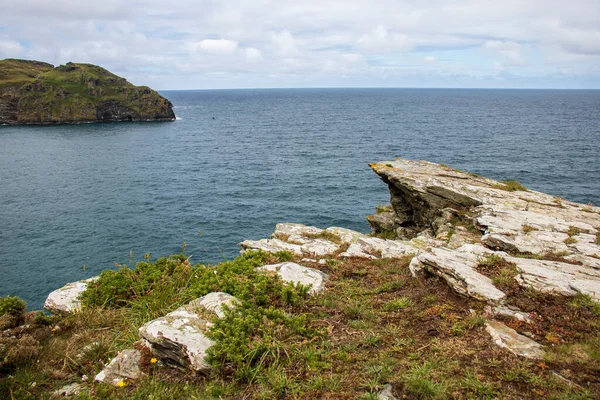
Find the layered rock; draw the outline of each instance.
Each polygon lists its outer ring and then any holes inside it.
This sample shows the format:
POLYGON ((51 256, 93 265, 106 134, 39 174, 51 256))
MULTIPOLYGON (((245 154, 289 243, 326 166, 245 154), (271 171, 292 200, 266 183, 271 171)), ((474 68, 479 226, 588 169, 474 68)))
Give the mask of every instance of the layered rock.
POLYGON ((141 358, 141 354, 139 350, 131 349, 127 349, 118 353, 102 371, 95 376, 95 380, 101 382, 115 386, 119 386, 120 383, 129 380, 136 380, 140 378, 141 374, 140 364, 141 358))
POLYGON ((139 328, 139 333, 148 343, 152 351, 160 358, 177 367, 184 368, 199 372, 206 372, 211 368, 206 358, 208 349, 215 343, 204 334, 212 325, 211 316, 223 317, 222 305, 234 306, 236 300, 233 296, 222 292, 213 292, 197 299, 164 316, 151 321, 139 328))
POLYGON ((87 289, 87 284, 99 278, 97 276, 85 280, 69 283, 62 287, 50 293, 44 303, 44 308, 52 313, 68 313, 81 311, 81 303, 79 299, 80 294, 87 289))
POLYGON ((89 64, 70 63, 54 68, 52 65, 35 61, 7 59, 0 61, 0 124, 46 124, 79 123, 106 121, 169 121, 175 118, 171 103, 155 91, 147 87, 138 87, 100 67, 89 64))

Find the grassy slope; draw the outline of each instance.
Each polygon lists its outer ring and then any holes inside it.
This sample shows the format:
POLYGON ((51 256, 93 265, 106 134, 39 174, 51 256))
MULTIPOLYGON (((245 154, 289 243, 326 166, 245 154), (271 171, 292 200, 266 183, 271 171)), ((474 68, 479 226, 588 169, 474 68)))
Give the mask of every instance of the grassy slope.
MULTIPOLYGON (((14 353, 0 369, 0 392, 9 393, 15 398, 45 398, 53 390, 67 383, 80 381, 82 374, 92 378, 118 350, 129 347, 138 339, 137 328, 144 322, 165 314, 197 295, 213 290, 233 292, 247 302, 238 313, 231 313, 215 327, 218 349, 213 353, 215 369, 209 377, 198 376, 151 362, 151 354, 144 355, 145 378, 120 388, 89 382, 80 398, 156 399, 185 398, 231 398, 374 399, 384 383, 392 382, 399 398, 418 399, 475 398, 538 399, 593 399, 600 395, 600 309, 586 298, 567 299, 539 294, 521 289, 505 281, 512 302, 529 309, 545 307, 547 317, 539 317, 533 324, 511 323, 519 331, 533 333, 549 350, 546 359, 540 362, 525 361, 493 345, 483 326, 483 304, 457 296, 438 278, 412 279, 408 270, 409 259, 330 261, 326 266, 312 265, 330 274, 327 291, 313 298, 283 295, 282 287, 266 281, 251 272, 256 265, 290 259, 291 255, 283 253, 277 256, 253 255, 213 267, 191 266, 182 258, 158 269, 148 263, 138 270, 125 269, 105 276, 107 292, 99 287, 87 301, 90 305, 79 314, 53 317, 48 326, 34 323, 22 336, 31 338, 12 345, 14 353), (268 303, 294 317, 286 320, 267 313, 260 305, 271 292, 268 303), (93 305, 100 298, 105 307, 93 305), (251 327, 241 332, 243 323, 251 327)), ((510 267, 502 264, 496 280, 501 283, 510 267)))
POLYGON ((0 88, 10 85, 17 85, 21 86, 26 83, 34 81, 37 76, 42 73, 50 70, 54 67, 50 64, 33 61, 29 61, 13 59, 0 60, 0 88))
POLYGON ((90 64, 70 63, 54 68, 49 64, 8 59, 0 61, 0 91, 10 87, 12 93, 18 89, 18 120, 22 123, 47 123, 96 121, 99 117, 98 110, 105 108, 107 103, 117 104, 123 119, 127 119, 126 115, 131 115, 134 120, 143 119, 170 119, 170 103, 148 87, 137 87, 103 68, 90 64))

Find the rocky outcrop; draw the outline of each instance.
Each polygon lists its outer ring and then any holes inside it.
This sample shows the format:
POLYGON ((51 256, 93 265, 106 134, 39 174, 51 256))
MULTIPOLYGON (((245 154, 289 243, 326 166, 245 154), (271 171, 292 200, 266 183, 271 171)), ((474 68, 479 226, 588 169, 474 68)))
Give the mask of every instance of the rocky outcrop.
POLYGON ((211 368, 206 359, 208 349, 215 343, 204 334, 214 324, 210 321, 212 316, 223 317, 222 305, 234 306, 236 300, 233 296, 222 292, 213 292, 197 299, 164 316, 151 321, 139 328, 139 333, 149 344, 151 350, 160 358, 177 367, 199 372, 206 372, 211 368))
POLYGON ((44 304, 45 309, 52 313, 68 313, 81 311, 81 303, 79 299, 80 294, 87 289, 88 283, 98 279, 97 276, 85 280, 69 283, 62 287, 50 293, 47 298, 44 304))
POLYGON ((514 264, 518 273, 515 279, 519 284, 543 292, 572 296, 580 292, 600 301, 600 276, 598 272, 600 265, 600 208, 571 202, 546 194, 529 190, 514 182, 500 182, 455 170, 445 166, 423 161, 398 159, 370 165, 390 188, 392 210, 398 223, 394 228, 405 234, 408 227, 413 234, 429 231, 438 239, 447 239, 437 245, 433 243, 429 251, 421 252, 410 265, 414 275, 426 270, 445 279, 457 292, 491 302, 501 302, 503 297, 490 281, 474 269, 481 258, 496 255, 514 264), (473 244, 453 245, 452 239, 457 233, 473 244))
POLYGON ((0 124, 46 124, 81 123, 107 121, 167 121, 174 120, 175 116, 170 102, 149 87, 138 87, 96 65, 69 63, 55 68, 49 64, 33 61, 8 59, 0 61, 0 124))

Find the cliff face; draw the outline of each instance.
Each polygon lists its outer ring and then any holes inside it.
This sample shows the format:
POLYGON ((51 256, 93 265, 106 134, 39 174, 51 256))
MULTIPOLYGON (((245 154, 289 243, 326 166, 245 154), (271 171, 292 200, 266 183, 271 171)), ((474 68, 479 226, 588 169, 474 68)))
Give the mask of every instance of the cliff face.
POLYGON ((7 59, 0 61, 0 124, 45 124, 78 123, 106 121, 169 121, 175 118, 171 103, 155 91, 147 87, 138 87, 102 68, 94 65, 69 63, 55 68, 49 64, 33 61, 7 59))

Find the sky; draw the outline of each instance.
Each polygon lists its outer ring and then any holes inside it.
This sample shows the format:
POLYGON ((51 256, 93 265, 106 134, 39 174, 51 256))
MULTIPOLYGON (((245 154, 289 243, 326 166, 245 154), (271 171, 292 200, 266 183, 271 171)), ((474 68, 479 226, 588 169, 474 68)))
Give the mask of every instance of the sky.
POLYGON ((35 59, 57 65, 72 61, 100 65, 138 85, 148 85, 158 90, 177 89, 281 88, 304 87, 554 88, 600 89, 600 0, 430 0, 426 1, 362 0, 262 0, 182 1, 146 0, 135 1, 115 0, 90 1, 78 0, 2 0, 0 15, 0 58, 35 59))

